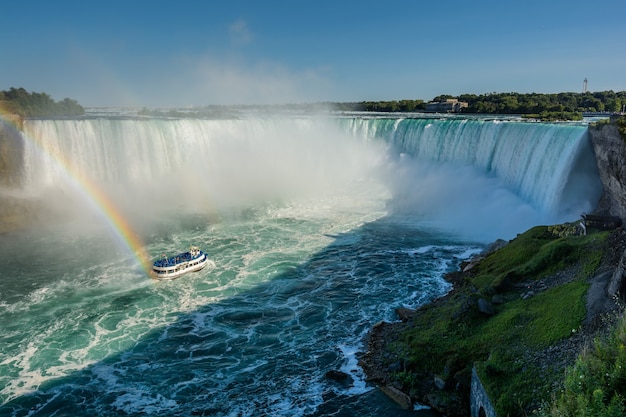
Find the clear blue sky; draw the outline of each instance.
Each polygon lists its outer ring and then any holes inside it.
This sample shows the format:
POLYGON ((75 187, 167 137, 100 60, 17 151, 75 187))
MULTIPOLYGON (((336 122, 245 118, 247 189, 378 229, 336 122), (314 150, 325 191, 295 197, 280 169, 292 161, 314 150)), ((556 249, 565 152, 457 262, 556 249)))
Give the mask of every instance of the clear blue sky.
POLYGON ((4 1, 0 8, 0 91, 19 86, 29 91, 46 92, 57 101, 69 96, 85 106, 133 106, 166 107, 215 104, 257 104, 303 102, 415 99, 429 100, 440 94, 507 92, 537 93, 580 92, 587 77, 589 91, 626 91, 626 0, 589 1, 569 0, 484 1, 480 0, 344 1, 207 0, 41 1, 4 1))

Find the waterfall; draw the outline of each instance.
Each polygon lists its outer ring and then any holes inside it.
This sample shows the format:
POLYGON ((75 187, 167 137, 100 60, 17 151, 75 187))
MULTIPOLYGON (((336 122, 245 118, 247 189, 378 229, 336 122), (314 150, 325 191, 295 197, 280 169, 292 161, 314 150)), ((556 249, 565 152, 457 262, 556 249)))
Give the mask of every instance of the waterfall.
POLYGON ((585 125, 577 124, 539 123, 499 120, 473 119, 402 119, 355 118, 344 120, 344 126, 356 136, 383 139, 400 152, 421 160, 435 161, 439 163, 471 166, 490 176, 497 177, 518 195, 545 212, 566 212, 580 208, 580 201, 585 200, 589 209, 593 208, 599 199, 601 188, 595 160, 585 125))
MULTIPOLYGON (((211 167, 222 165, 225 159, 241 168, 250 169, 251 158, 266 163, 264 169, 277 169, 277 165, 292 165, 283 157, 295 158, 302 164, 315 150, 327 145, 337 133, 312 119, 272 119, 237 120, 157 119, 141 120, 119 119, 53 120, 32 120, 26 122, 26 131, 30 137, 37 138, 49 154, 69 158, 74 170, 104 182, 116 182, 145 183, 178 173, 192 165, 211 167)), ((32 183, 50 180, 51 172, 55 172, 54 159, 42 164, 36 150, 31 147, 25 158, 24 165, 29 167, 27 182, 32 183)), ((320 155, 326 158, 330 155, 320 155)))
POLYGON ((462 119, 341 117, 337 118, 293 117, 273 117, 230 120, 109 118, 70 120, 28 120, 25 124, 26 135, 38 145, 24 146, 22 183, 26 186, 63 187, 64 163, 77 175, 85 175, 108 187, 124 185, 126 192, 145 192, 156 196, 166 190, 171 200, 189 198, 200 187, 212 197, 254 195, 260 198, 279 198, 287 194, 313 189, 324 190, 328 187, 360 176, 365 177, 382 152, 409 155, 418 164, 424 161, 449 166, 467 166, 501 182, 516 195, 540 211, 557 215, 579 216, 581 210, 593 210, 601 190, 594 156, 589 143, 586 125, 524 122, 473 118, 462 119))
POLYGON ((195 205, 228 207, 255 204, 261 201, 285 200, 303 195, 312 198, 360 177, 367 177, 366 172, 381 152, 376 147, 350 138, 339 130, 334 122, 315 118, 264 117, 236 120, 164 119, 134 119, 109 117, 72 120, 28 120, 25 125, 27 144, 24 154, 23 187, 71 191, 71 181, 67 181, 68 176, 85 178, 105 189, 106 193, 121 204, 127 204, 131 196, 136 205, 166 207, 195 205))

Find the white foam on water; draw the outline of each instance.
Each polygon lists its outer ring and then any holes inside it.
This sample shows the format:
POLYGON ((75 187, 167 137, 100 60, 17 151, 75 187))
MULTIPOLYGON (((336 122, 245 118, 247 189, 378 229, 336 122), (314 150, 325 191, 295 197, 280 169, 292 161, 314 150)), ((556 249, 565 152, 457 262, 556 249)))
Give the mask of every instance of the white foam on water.
POLYGON ((161 414, 170 411, 174 412, 178 404, 175 400, 166 398, 160 394, 152 394, 149 389, 134 388, 129 390, 127 386, 125 390, 130 391, 118 396, 112 405, 118 410, 127 414, 141 414, 146 415, 161 414))
POLYGON ((4 401, 8 401, 19 396, 27 394, 36 390, 46 379, 42 374, 42 369, 30 369, 31 359, 34 357, 38 350, 34 342, 29 342, 27 346, 22 348, 21 352, 11 357, 4 359, 0 364, 4 368, 10 368, 17 369, 18 373, 13 377, 3 375, 10 375, 14 372, 2 372, 5 384, 0 393, 3 397, 4 401))
POLYGON ((458 259, 465 260, 470 259, 475 256, 480 254, 485 250, 481 248, 474 248, 468 247, 466 250, 458 255, 457 256, 458 259))
POLYGON ((361 368, 358 364, 359 361, 357 357, 358 353, 363 351, 363 347, 361 344, 353 345, 340 344, 338 347, 342 353, 344 360, 344 364, 342 365, 340 370, 351 376, 353 380, 353 384, 342 393, 349 395, 359 395, 368 392, 374 388, 366 382, 366 376, 361 368))
POLYGON ((424 254, 432 251, 435 247, 436 246, 431 245, 427 245, 413 250, 414 253, 419 254, 424 254))

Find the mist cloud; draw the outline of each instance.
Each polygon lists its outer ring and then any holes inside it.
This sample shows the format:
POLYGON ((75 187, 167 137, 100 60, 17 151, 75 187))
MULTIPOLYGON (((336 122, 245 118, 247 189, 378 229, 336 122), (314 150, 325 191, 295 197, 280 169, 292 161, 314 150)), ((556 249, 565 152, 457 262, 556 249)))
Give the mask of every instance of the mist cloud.
MULTIPOLYGON (((277 57, 259 56, 259 51, 255 49, 255 34, 246 20, 238 18, 228 26, 218 42, 214 39, 208 42, 204 49, 186 49, 186 45, 157 54, 142 49, 132 50, 132 43, 116 45, 113 38, 108 48, 100 49, 81 44, 79 40, 74 40, 66 46, 67 59, 47 67, 48 84, 67 85, 63 90, 61 97, 71 97, 84 106, 169 108, 191 106, 249 104, 279 104, 328 101, 336 89, 331 80, 332 74, 328 66, 293 67, 277 57)), ((53 95, 56 90, 47 88, 53 95)))
POLYGON ((322 100, 325 96, 324 92, 330 88, 330 83, 317 71, 312 69, 299 72, 295 72, 279 64, 267 61, 250 64, 234 61, 227 62, 206 57, 195 63, 192 72, 193 83, 198 90, 194 99, 208 101, 221 104, 279 104, 316 101, 322 100))
POLYGON ((387 180, 393 196, 389 208, 398 214, 424 219, 436 227, 467 238, 488 242, 501 238, 512 239, 518 233, 538 224, 551 224, 555 221, 550 213, 545 213, 520 198, 499 179, 488 176, 472 167, 460 165, 442 164, 412 158, 404 154, 398 159, 391 162, 388 168, 387 180))

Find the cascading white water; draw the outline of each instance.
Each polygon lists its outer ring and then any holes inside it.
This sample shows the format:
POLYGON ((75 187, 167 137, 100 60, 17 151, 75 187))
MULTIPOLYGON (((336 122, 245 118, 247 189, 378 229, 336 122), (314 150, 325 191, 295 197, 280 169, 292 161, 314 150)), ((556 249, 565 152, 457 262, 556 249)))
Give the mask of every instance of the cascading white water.
MULTIPOLYGON (((158 119, 144 120, 88 119, 84 120, 35 120, 26 122, 27 133, 34 138, 42 138, 48 151, 68 157, 77 171, 91 176, 100 181, 121 181, 133 183, 147 183, 178 172, 189 165, 211 166, 220 164, 224 158, 240 167, 252 162, 262 165, 257 168, 279 170, 282 164, 289 168, 292 163, 288 158, 297 158, 296 164, 324 162, 320 160, 310 160, 313 148, 320 150, 335 140, 338 132, 330 129, 328 125, 314 119, 258 119, 236 120, 158 119)), ((25 163, 31 167, 28 182, 34 183, 46 178, 41 172, 55 171, 50 165, 31 166, 29 159, 39 156, 28 154, 25 163)), ((325 154, 320 152, 320 157, 330 158, 342 145, 335 142, 332 150, 325 154)))
POLYGON ((71 166, 71 175, 85 176, 99 184, 118 205, 157 209, 185 207, 200 211, 219 209, 225 210, 257 203, 303 197, 314 199, 327 193, 338 193, 356 179, 384 176, 388 187, 395 196, 391 205, 401 205, 403 210, 438 217, 451 228, 476 224, 476 229, 490 228, 507 236, 538 223, 572 221, 584 212, 593 210, 601 192, 595 161, 586 133, 586 126, 579 124, 553 124, 498 120, 444 118, 372 118, 258 117, 236 120, 95 118, 80 120, 35 120, 26 122, 27 135, 41 142, 41 146, 26 146, 24 154, 24 185, 28 187, 44 187, 63 190, 67 173, 59 160, 71 166), (475 214, 466 219, 468 210, 475 214))
MULTIPOLYGON (((348 143, 331 124, 315 119, 258 119, 240 120, 153 119, 149 120, 114 119, 60 120, 27 121, 26 127, 31 137, 44 138, 46 151, 70 160, 74 170, 101 182, 133 184, 140 187, 161 183, 171 188, 196 179, 214 186, 223 194, 231 192, 233 187, 245 187, 247 192, 287 187, 291 190, 319 185, 318 181, 335 182, 339 173, 336 167, 357 169, 363 155, 356 156, 355 141, 348 143), (218 182, 215 177, 228 177, 227 184, 218 182)), ((572 200, 587 199, 592 205, 599 197, 599 184, 591 150, 586 135, 586 127, 581 125, 530 123, 473 119, 383 119, 351 118, 338 121, 359 141, 381 139, 415 158, 441 163, 470 165, 505 182, 517 194, 538 208, 548 212, 556 212, 572 205, 572 200), (570 176, 578 175, 576 185, 569 182, 570 176)), ((59 187, 59 167, 53 159, 45 159, 28 147, 25 156, 25 185, 53 184, 59 187)))
POLYGON ((364 175, 381 153, 376 149, 342 135, 334 125, 318 119, 258 118, 242 120, 153 119, 147 120, 110 119, 62 120, 45 120, 27 121, 26 128, 28 135, 40 142, 42 146, 28 146, 24 155, 25 177, 23 183, 25 187, 64 187, 65 166, 59 166, 59 159, 71 166, 71 175, 85 176, 114 192, 119 188, 123 194, 132 189, 134 197, 152 205, 166 205, 185 200, 188 204, 201 199, 227 204, 277 199, 305 193, 323 192, 352 178, 364 175))
POLYGON ((522 198, 528 201, 539 210, 558 216, 581 214, 575 210, 592 210, 599 199, 601 189, 594 157, 589 143, 586 125, 571 124, 537 123, 499 120, 471 119, 401 119, 355 118, 346 120, 348 127, 357 138, 363 136, 384 139, 401 151, 417 159, 433 161, 444 164, 469 165, 474 167, 488 175, 497 177, 522 198))

